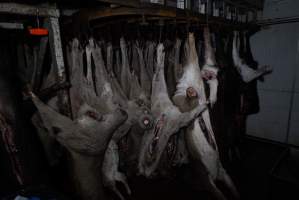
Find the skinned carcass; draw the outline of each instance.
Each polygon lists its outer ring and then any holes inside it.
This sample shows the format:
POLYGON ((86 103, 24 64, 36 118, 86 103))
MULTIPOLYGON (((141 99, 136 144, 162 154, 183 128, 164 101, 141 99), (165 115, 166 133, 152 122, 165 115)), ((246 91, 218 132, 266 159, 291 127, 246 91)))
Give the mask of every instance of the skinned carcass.
POLYGON ((202 69, 201 74, 202 72, 202 77, 207 81, 210 90, 209 99, 211 106, 213 106, 217 100, 217 95, 218 81, 217 77, 218 71, 217 65, 214 52, 212 48, 209 28, 205 26, 204 31, 204 40, 205 52, 205 62, 202 69))
MULTIPOLYGON (((233 183, 221 164, 217 146, 213 131, 210 122, 208 109, 203 112, 201 117, 196 119, 193 124, 188 127, 186 133, 186 144, 194 164, 199 167, 196 171, 200 171, 201 175, 200 180, 202 185, 202 189, 210 191, 217 199, 222 200, 226 199, 223 193, 216 187, 215 181, 220 181, 224 183, 236 198, 238 198, 238 193, 233 183)), ((176 94, 173 98, 175 105, 177 105, 182 112, 188 112, 199 104, 206 101, 206 97, 205 93, 203 80, 202 80, 196 51, 194 35, 190 32, 186 47, 186 54, 187 58, 183 76, 177 86, 177 90, 176 94)), ((204 54, 210 56, 212 56, 211 52, 204 54)), ((212 50, 211 47, 205 50, 212 50)), ((212 60, 212 58, 207 58, 212 60)))
POLYGON ((51 130, 49 133, 55 132, 53 136, 57 139, 60 144, 67 148, 70 154, 73 168, 73 175, 81 199, 87 200, 97 200, 103 198, 103 194, 100 170, 104 152, 111 137, 114 131, 126 120, 127 116, 125 112, 121 110, 117 110, 112 113, 103 115, 93 108, 86 104, 80 106, 76 120, 72 120, 65 116, 57 112, 42 102, 32 93, 29 93, 40 115, 44 125, 47 130, 51 130))
MULTIPOLYGON (((69 47, 67 52, 68 56, 70 82, 72 86, 70 89, 71 105, 74 118, 76 118, 79 110, 82 104, 86 103, 97 109, 103 112, 107 112, 111 111, 112 107, 113 107, 109 98, 105 99, 105 105, 101 103, 100 98, 96 94, 103 88, 99 88, 97 92, 94 85, 97 84, 93 81, 92 66, 91 66, 93 58, 92 55, 92 40, 90 40, 88 44, 85 48, 81 47, 77 39, 73 39, 69 47)), ((104 86, 105 86, 105 80, 101 80, 104 86)))
POLYGON ((76 185, 80 199, 95 199, 104 198, 101 174, 101 168, 105 150, 115 130, 127 119, 127 115, 125 111, 119 109, 111 100, 110 94, 107 90, 109 83, 107 79, 100 79, 103 88, 96 87, 97 82, 93 79, 95 71, 91 68, 96 57, 94 40, 90 40, 85 49, 80 47, 78 39, 74 39, 68 48, 67 53, 68 63, 70 67, 70 81, 72 85, 70 92, 72 99, 71 105, 74 116, 74 121, 65 116, 57 112, 50 107, 39 100, 35 95, 30 92, 33 101, 38 110, 39 115, 43 125, 44 132, 50 135, 66 148, 70 154, 71 162, 76 185))
POLYGON ((89 60, 93 61, 92 64, 94 65, 95 83, 95 90, 97 94, 98 97, 105 100, 107 105, 107 110, 112 111, 119 107, 119 102, 116 100, 119 94, 116 94, 113 90, 113 86, 110 80, 110 78, 105 66, 102 54, 102 50, 98 44, 97 46, 95 40, 90 38, 89 43, 86 48, 90 47, 91 54, 89 60))
MULTIPOLYGON (((194 38, 193 34, 190 33, 187 41, 184 47, 185 51, 186 63, 184 67, 184 73, 177 85, 177 90, 174 96, 173 95, 173 100, 176 106, 180 107, 180 104, 185 106, 194 107, 198 103, 195 98, 187 102, 185 100, 186 92, 192 92, 192 90, 196 90, 195 91, 200 103, 204 103, 207 100, 204 87, 203 81, 201 77, 201 73, 199 68, 197 52, 196 51, 194 38)), ((209 111, 205 110, 202 114, 202 117, 205 124, 207 130, 210 134, 211 143, 212 141, 216 149, 217 149, 216 141, 215 140, 213 131, 210 119, 209 111)), ((210 53, 205 53, 205 57, 206 63, 216 63, 213 52, 208 52, 210 53)), ((210 87, 215 91, 209 93, 217 93, 217 87, 213 87, 219 84, 215 75, 211 77, 210 83, 214 86, 210 87)), ((203 69, 204 73, 208 71, 208 75, 218 71, 215 67, 207 66, 205 70, 203 69)), ((205 44, 207 50, 212 51, 211 44, 205 44)), ((209 43, 210 39, 206 38, 205 43, 209 43)), ((213 101, 217 100, 213 97, 213 101)), ((207 31, 205 36, 208 36, 207 31)))
POLYGON ((233 47, 232 51, 233 59, 234 64, 241 77, 243 81, 247 83, 252 81, 253 80, 258 78, 263 75, 272 71, 272 68, 269 66, 263 66, 255 70, 249 67, 245 61, 240 57, 239 52, 239 47, 240 43, 238 42, 239 38, 239 33, 236 31, 234 31, 233 47))
MULTIPOLYGON (((130 81, 130 85, 129 96, 125 95, 114 74, 112 70, 109 70, 109 75, 113 93, 114 95, 114 101, 118 103, 128 114, 128 118, 125 123, 118 128, 114 133, 106 151, 105 154, 102 170, 103 178, 103 184, 117 195, 121 199, 125 199, 121 193, 117 188, 116 183, 121 183, 125 186, 127 194, 131 194, 131 191, 128 185, 126 175, 119 171, 119 149, 118 144, 121 139, 127 135, 134 136, 134 134, 142 135, 145 130, 151 128, 152 122, 152 117, 149 110, 147 106, 148 102, 147 98, 144 94, 143 90, 139 84, 137 76, 129 71, 129 66, 130 65, 126 64, 126 66, 122 65, 128 69, 122 69, 124 73, 129 73, 127 74, 122 74, 122 77, 129 77, 130 81)), ((109 43, 107 49, 107 69, 112 69, 113 50, 111 42, 109 43)), ((127 50, 125 45, 125 41, 121 38, 122 63, 127 63, 128 58, 124 56, 127 55, 127 50)), ((146 73, 142 70, 140 70, 141 73, 146 73)), ((123 84, 126 82, 122 82, 123 84)))
MULTIPOLYGON (((124 38, 121 38, 120 40, 121 56, 122 60, 121 69, 121 74, 119 82, 122 89, 127 98, 131 100, 140 100, 147 104, 148 106, 148 98, 146 94, 146 90, 145 92, 142 87, 138 82, 138 78, 134 71, 132 73, 130 70, 130 65, 128 55, 128 50, 129 50, 124 38)), ((141 69, 140 72, 143 79, 145 76, 146 70, 145 72, 144 66, 140 66, 141 69)), ((145 84, 144 87, 146 87, 149 89, 147 85, 149 84, 145 84)))
POLYGON ((198 106, 190 112, 185 113, 181 113, 176 106, 174 106, 169 97, 165 80, 164 69, 164 63, 165 55, 164 48, 163 44, 159 44, 157 48, 157 64, 156 71, 153 78, 152 83, 151 110, 155 120, 154 127, 150 130, 145 132, 142 139, 140 147, 139 159, 138 166, 139 173, 148 177, 153 176, 159 164, 162 155, 168 143, 171 136, 178 132, 180 128, 188 126, 191 121, 196 118, 199 114, 205 110, 207 106, 205 102, 198 106))

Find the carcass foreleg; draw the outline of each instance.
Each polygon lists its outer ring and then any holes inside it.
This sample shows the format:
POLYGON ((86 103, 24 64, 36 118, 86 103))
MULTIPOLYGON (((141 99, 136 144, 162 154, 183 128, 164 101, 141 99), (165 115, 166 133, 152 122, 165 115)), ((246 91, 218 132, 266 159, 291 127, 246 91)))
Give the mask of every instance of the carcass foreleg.
POLYGON ((107 187, 117 195, 121 200, 125 199, 121 193, 118 189, 116 185, 117 181, 123 184, 126 190, 129 195, 131 194, 131 191, 129 186, 127 182, 126 176, 123 173, 119 172, 118 167, 119 161, 118 148, 117 144, 112 140, 111 140, 106 151, 102 168, 103 179, 103 183, 105 187, 107 187))

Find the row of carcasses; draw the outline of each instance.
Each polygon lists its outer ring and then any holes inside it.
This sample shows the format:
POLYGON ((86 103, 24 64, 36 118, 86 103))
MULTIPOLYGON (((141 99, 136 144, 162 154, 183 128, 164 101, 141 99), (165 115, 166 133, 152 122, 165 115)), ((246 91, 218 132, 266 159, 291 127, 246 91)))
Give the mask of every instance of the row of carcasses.
MULTIPOLYGON (((120 199, 125 198, 118 189, 116 183, 123 183, 128 194, 132 193, 127 181, 127 175, 133 173, 151 177, 163 174, 163 167, 178 166, 187 163, 198 166, 197 171, 200 175, 194 181, 200 182, 202 186, 198 190, 205 189, 218 199, 226 199, 225 195, 215 186, 215 181, 222 181, 237 200, 238 193, 231 179, 222 166, 209 112, 217 103, 218 76, 219 68, 216 61, 215 50, 219 51, 215 41, 213 48, 209 28, 204 28, 203 34, 204 42, 196 41, 194 34, 190 33, 184 43, 179 39, 158 44, 152 41, 144 42, 140 41, 126 42, 124 38, 120 39, 120 48, 114 48, 111 43, 98 42, 91 38, 85 47, 81 47, 77 39, 72 40, 67 48, 67 59, 69 68, 70 92, 71 106, 74 119, 67 118, 39 100, 31 91, 30 95, 37 108, 41 121, 37 122, 35 117, 35 125, 39 124, 38 128, 41 138, 45 137, 45 131, 59 141, 69 152, 72 159, 74 178, 82 199, 99 199, 105 196, 103 185, 111 189, 120 199)), ((270 69, 264 68, 255 71, 249 67, 239 55, 238 33, 234 33, 232 44, 232 60, 242 80, 248 82, 254 80, 270 69)), ((223 41, 230 38, 222 38, 223 41)))

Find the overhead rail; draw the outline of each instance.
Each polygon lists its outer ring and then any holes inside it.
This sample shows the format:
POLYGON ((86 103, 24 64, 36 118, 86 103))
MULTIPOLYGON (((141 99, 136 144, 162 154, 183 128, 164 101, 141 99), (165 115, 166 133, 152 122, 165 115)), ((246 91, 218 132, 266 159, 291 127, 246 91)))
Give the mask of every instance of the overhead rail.
POLYGON ((122 20, 128 20, 132 21, 135 17, 136 20, 147 20, 147 21, 163 19, 165 20, 174 21, 174 20, 178 23, 205 24, 214 25, 235 27, 236 29, 240 29, 244 28, 249 29, 258 25, 247 21, 246 19, 236 16, 228 19, 224 17, 220 16, 209 16, 207 22, 207 15, 196 12, 189 10, 166 7, 154 5, 143 5, 137 8, 133 7, 122 7, 124 6, 116 7, 108 7, 97 9, 83 9, 79 12, 77 17, 79 17, 81 22, 87 23, 91 25, 96 25, 98 21, 99 25, 102 23, 108 23, 109 19, 117 21, 122 20))

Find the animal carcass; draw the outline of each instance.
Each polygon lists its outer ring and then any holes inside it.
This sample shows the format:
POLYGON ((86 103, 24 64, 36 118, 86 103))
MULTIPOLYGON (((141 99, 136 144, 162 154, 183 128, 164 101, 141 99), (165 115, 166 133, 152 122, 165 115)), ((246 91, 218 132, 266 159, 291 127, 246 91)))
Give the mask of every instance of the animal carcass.
MULTIPOLYGON (((127 49, 123 37, 120 41, 122 56, 122 73, 120 81, 122 85, 121 87, 112 70, 110 70, 109 76, 115 98, 113 100, 119 104, 128 114, 128 118, 125 123, 118 128, 114 133, 106 151, 102 168, 103 180, 103 184, 117 195, 121 199, 125 199, 115 184, 119 182, 124 185, 128 194, 132 193, 131 192, 125 175, 119 171, 119 149, 118 144, 120 140, 129 134, 133 138, 135 134, 142 135, 145 130, 151 128, 152 122, 152 117, 150 111, 147 106, 148 102, 146 92, 144 91, 147 87, 145 82, 144 88, 140 85, 136 74, 130 72, 127 54, 127 49), (126 95, 122 88, 129 84, 130 84, 126 95), (130 83, 127 83, 129 79, 130 83)), ((114 63, 111 61, 113 52, 111 47, 108 46, 107 51, 107 63, 109 64, 108 69, 112 68, 111 64, 114 63)), ((139 65, 144 65, 140 47, 136 47, 139 58, 139 60, 135 60, 141 64, 139 65)), ((147 81, 141 79, 147 76, 144 66, 140 66, 140 75, 141 81, 147 81)), ((134 154, 139 152, 134 152, 129 156, 135 158, 134 154)))
POLYGON ((239 50, 238 46, 239 48, 240 43, 238 43, 239 34, 236 30, 234 33, 233 47, 232 52, 233 56, 233 60, 234 64, 240 75, 243 81, 247 83, 252 81, 253 80, 258 78, 263 75, 272 71, 272 69, 271 67, 266 65, 261 67, 256 70, 254 70, 247 65, 245 61, 241 58, 240 59, 239 50))
MULTIPOLYGON (((238 193, 230 178, 222 166, 219 157, 218 149, 212 128, 210 122, 208 110, 205 110, 200 118, 197 118, 191 126, 189 126, 186 132, 186 137, 187 148, 188 148, 194 164, 200 168, 196 169, 201 173, 200 181, 202 181, 203 188, 211 192, 217 199, 221 200, 226 199, 224 195, 217 187, 215 183, 216 180, 224 182, 234 195, 238 198, 238 193)), ((206 101, 206 97, 205 93, 203 80, 202 80, 196 51, 194 35, 190 32, 186 46, 186 53, 187 57, 186 64, 184 68, 184 73, 177 87, 177 92, 173 99, 175 103, 180 109, 183 112, 187 112, 197 105, 206 101), (186 93, 190 87, 196 91, 196 95, 191 96, 187 96, 186 93)), ((214 59, 212 58, 213 52, 205 53, 207 60, 212 63, 214 59)), ((212 51, 211 47, 204 49, 207 51, 212 51)), ((207 30, 205 30, 205 34, 207 34, 207 30)), ((204 42, 209 42, 209 39, 204 42)), ((206 47, 210 45, 209 43, 206 47)))
POLYGON ((206 109, 206 103, 204 102, 200 105, 191 111, 184 113, 180 112, 176 106, 175 107, 169 97, 165 80, 164 73, 164 63, 165 55, 164 48, 163 44, 159 44, 157 48, 157 64, 156 71, 153 78, 152 83, 151 110, 155 120, 154 127, 150 130, 145 132, 142 139, 140 148, 139 161, 138 166, 139 172, 147 177, 153 176, 157 168, 161 158, 161 156, 165 150, 171 136, 178 132, 180 128, 188 126, 193 119, 194 119, 202 112, 206 109))
POLYGON ((121 110, 118 110, 110 114, 105 114, 103 115, 93 108, 84 103, 79 109, 76 120, 72 120, 65 116, 55 111, 47 105, 40 101, 35 95, 31 93, 32 99, 40 115, 44 125, 47 130, 52 130, 48 133, 54 132, 53 138, 54 137, 69 151, 71 158, 73 169, 73 176, 77 185, 76 184, 81 199, 92 200, 97 200, 103 197, 103 193, 101 179, 101 165, 104 153, 108 143, 114 131, 126 120, 127 116, 125 112, 121 110))
POLYGON ((104 153, 109 142, 114 132, 127 118, 126 112, 120 109, 110 101, 110 96, 105 94, 107 86, 104 82, 104 88, 99 88, 96 92, 95 83, 93 77, 92 64, 97 56, 94 44, 91 40, 84 50, 80 47, 78 40, 74 39, 71 44, 69 51, 68 59, 70 67, 70 80, 73 86, 70 91, 72 98, 72 110, 75 116, 73 120, 55 111, 50 107, 42 102, 31 92, 29 92, 32 99, 37 109, 43 123, 44 129, 62 145, 67 149, 70 154, 73 176, 81 199, 95 199, 103 198, 103 193, 101 173, 102 162, 104 157, 104 153), (84 66, 86 69, 86 73, 84 73, 84 66), (102 94, 97 95, 98 91, 102 94))

